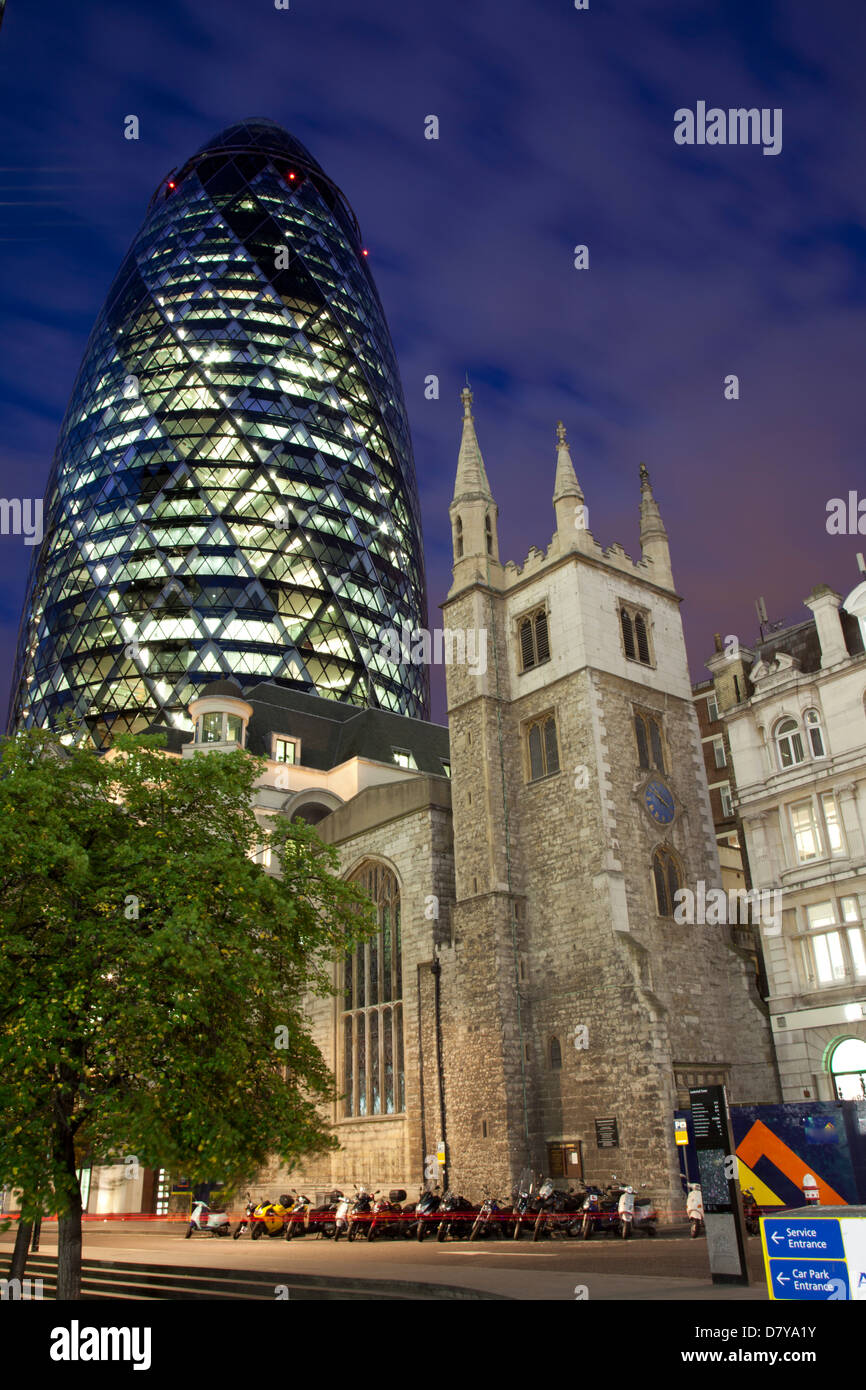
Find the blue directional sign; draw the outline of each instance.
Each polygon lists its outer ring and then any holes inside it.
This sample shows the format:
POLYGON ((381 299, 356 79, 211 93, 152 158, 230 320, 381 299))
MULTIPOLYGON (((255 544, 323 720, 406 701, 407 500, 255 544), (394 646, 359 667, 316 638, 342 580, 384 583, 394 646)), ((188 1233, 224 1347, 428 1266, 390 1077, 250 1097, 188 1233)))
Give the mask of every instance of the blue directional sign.
POLYGON ((778 1300, 850 1300, 850 1293, 847 1265, 844 1260, 815 1260, 808 1258, 800 1260, 770 1258, 769 1263, 770 1278, 774 1297, 778 1300))
POLYGON ((839 1219, 813 1219, 794 1217, 789 1219, 781 1218, 764 1218, 764 1227, 767 1252, 770 1257, 802 1258, 806 1256, 825 1260, 846 1259, 839 1219))

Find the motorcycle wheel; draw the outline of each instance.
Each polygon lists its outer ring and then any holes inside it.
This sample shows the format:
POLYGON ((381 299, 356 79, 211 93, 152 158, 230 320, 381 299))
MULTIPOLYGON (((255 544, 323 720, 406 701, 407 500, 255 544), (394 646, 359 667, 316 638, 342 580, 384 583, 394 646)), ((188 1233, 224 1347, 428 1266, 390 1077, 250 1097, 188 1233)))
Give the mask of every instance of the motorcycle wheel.
POLYGON ((474 1241, 479 1238, 481 1230, 481 1226, 478 1220, 476 1219, 471 1230, 469 1238, 470 1241, 474 1241))
POLYGON ((584 1218, 581 1231, 581 1238, 584 1240, 588 1240, 592 1238, 593 1232, 593 1222, 588 1218, 584 1218))
POLYGON ((237 1230, 233 1234, 233 1239, 236 1240, 239 1238, 242 1232, 242 1228, 240 1225, 237 1230))
POLYGON ((515 1222, 512 1237, 515 1240, 519 1240, 521 1232, 521 1220, 519 1217, 515 1222))
POLYGON ((532 1238, 533 1242, 537 1242, 541 1237, 542 1232, 544 1228, 544 1216, 540 1213, 534 1225, 532 1238))
POLYGON ((190 1223, 185 1233, 185 1238, 188 1239, 190 1238, 193 1231, 194 1227, 193 1223, 190 1223))
POLYGON ((423 1219, 419 1219, 416 1228, 416 1238, 419 1243, 423 1241, 425 1233, 425 1224, 423 1219))
POLYGON ((252 1226, 250 1234, 253 1241, 257 1240, 262 1236, 264 1228, 262 1224, 257 1222, 256 1224, 252 1226))
POLYGON ((437 1242, 444 1242, 448 1232, 448 1223, 442 1222, 439 1226, 436 1236, 437 1242))
POLYGON ((367 1236, 368 1243, 375 1238, 375 1222, 370 1225, 368 1229, 367 1236))
POLYGON ((623 1222, 621 1228, 621 1232, 620 1232, 622 1239, 629 1239, 631 1234, 631 1223, 623 1222))
POLYGON ((347 1234, 347 1238, 349 1242, 354 1241, 357 1235, 357 1225, 353 1223, 349 1228, 347 1234))
POLYGON ((226 1224, 217 1228, 217 1235, 221 1237, 228 1237, 230 1233, 230 1224, 226 1224))

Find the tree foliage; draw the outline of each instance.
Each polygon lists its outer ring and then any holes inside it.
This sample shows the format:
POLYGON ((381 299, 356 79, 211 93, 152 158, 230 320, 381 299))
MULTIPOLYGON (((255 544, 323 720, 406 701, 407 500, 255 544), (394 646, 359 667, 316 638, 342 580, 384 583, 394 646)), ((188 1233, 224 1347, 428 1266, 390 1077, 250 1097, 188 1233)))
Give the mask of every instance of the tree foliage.
POLYGON ((0 754, 0 1180, 23 1191, 25 1215, 57 1211, 75 1218, 78 1202, 74 1168, 85 1159, 132 1158, 198 1179, 239 1179, 275 1155, 286 1164, 336 1145, 320 1107, 334 1097, 333 1080, 304 1020, 304 997, 332 993, 332 962, 372 931, 372 914, 359 889, 336 876, 336 854, 308 827, 275 814, 264 825, 252 809, 254 786, 265 765, 244 752, 167 756, 154 738, 121 739, 108 757, 39 730, 6 741, 0 754), (268 873, 254 858, 268 852, 280 874, 268 873))

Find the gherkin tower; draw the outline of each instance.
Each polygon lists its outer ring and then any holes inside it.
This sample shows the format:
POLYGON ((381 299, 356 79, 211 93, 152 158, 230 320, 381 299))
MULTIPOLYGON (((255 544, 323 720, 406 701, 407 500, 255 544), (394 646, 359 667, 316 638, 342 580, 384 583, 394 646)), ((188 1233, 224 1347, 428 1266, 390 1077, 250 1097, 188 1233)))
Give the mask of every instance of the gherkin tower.
POLYGON ((255 119, 227 128, 160 184, 93 329, 63 424, 45 498, 44 535, 29 580, 12 691, 10 726, 53 725, 66 714, 88 727, 97 746, 157 722, 186 727, 186 705, 212 681, 232 677, 245 689, 265 679, 336 700, 425 718, 429 706, 426 669, 388 660, 387 630, 426 626, 420 519, 410 437, 393 346, 352 211, 340 191, 301 144, 271 121, 255 119))

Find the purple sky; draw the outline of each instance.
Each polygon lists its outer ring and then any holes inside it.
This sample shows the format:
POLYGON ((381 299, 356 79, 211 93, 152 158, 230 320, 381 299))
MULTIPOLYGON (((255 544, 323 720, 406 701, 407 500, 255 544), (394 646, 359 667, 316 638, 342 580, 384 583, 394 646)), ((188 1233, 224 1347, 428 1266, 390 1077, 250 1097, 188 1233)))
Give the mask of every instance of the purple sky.
MULTIPOLYGON (((518 561, 552 535, 555 421, 564 420, 597 540, 637 553, 638 465, 646 460, 670 535, 694 678, 702 678, 714 631, 755 637, 754 597, 764 594, 770 617, 806 618, 801 599, 820 581, 849 592, 866 538, 826 535, 826 501, 866 485, 863 466, 866 231, 862 158, 866 97, 862 76, 866 10, 859 0, 594 0, 581 12, 568 0, 479 0, 408 6, 395 0, 293 0, 287 12, 267 0, 182 0, 141 7, 94 0, 74 11, 60 0, 30 6, 11 0, 0 34, 0 102, 4 135, 0 169, 0 496, 42 495, 59 427, 90 328, 158 180, 222 127, 243 116, 268 116, 300 138, 344 191, 358 216, 395 342, 413 431, 424 522, 431 624, 450 581, 449 505, 459 437, 459 391, 469 371, 480 443, 499 508, 501 556, 518 561), (754 147, 680 147, 673 142, 675 109, 707 105, 783 108, 783 148, 775 158, 754 147), (590 247, 590 270, 573 269, 573 246, 590 247), (741 399, 725 401, 723 379, 738 373, 741 399), (424 400, 424 377, 440 376, 440 400, 424 400), (440 140, 424 140, 424 117, 439 116, 440 140), (129 113, 140 118, 140 141, 122 138, 129 113)), ((0 658, 7 691, 30 551, 19 537, 0 537, 0 658)), ((434 672, 435 718, 444 717, 441 672, 434 672)))

